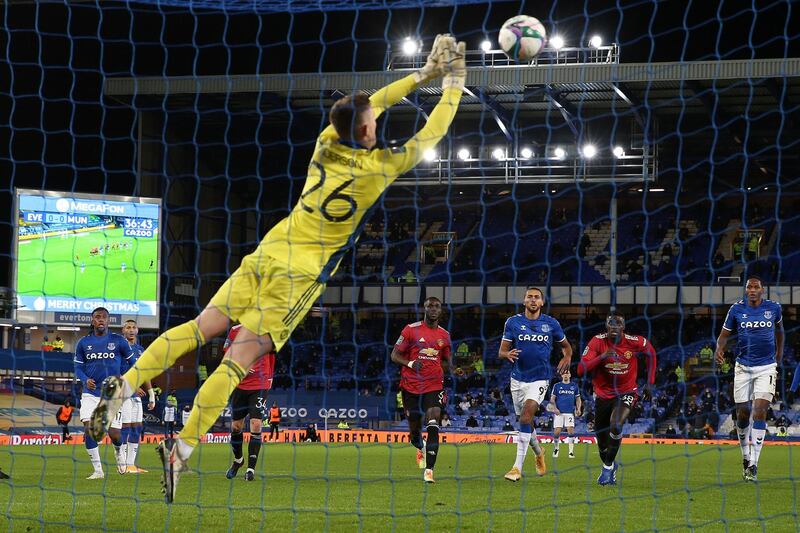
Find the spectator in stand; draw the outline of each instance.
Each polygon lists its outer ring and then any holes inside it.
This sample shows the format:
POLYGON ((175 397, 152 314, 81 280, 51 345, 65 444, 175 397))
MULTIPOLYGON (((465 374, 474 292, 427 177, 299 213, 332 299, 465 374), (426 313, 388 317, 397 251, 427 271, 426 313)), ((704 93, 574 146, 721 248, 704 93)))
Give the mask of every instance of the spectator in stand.
POLYGON ((65 342, 59 337, 61 336, 56 336, 55 340, 52 343, 52 350, 55 352, 63 352, 64 346, 65 348, 65 342))
POLYGON ((701 366, 712 366, 713 360, 714 352, 710 344, 706 344, 699 350, 699 358, 701 366))
POLYGON ((665 434, 669 437, 676 437, 677 433, 674 427, 670 424, 667 429, 665 434))
POLYGON ((513 431, 515 430, 514 426, 510 423, 508 419, 505 419, 504 424, 502 427, 502 431, 513 431))
POLYGON ((471 405, 469 399, 468 400, 469 395, 467 395, 467 396, 463 398, 461 402, 458 404, 463 413, 466 413, 470 411, 471 405))
POLYGON ((447 412, 443 412, 441 426, 443 428, 452 426, 452 422, 447 412))
POLYGON ((788 417, 784 414, 782 414, 777 420, 775 424, 778 428, 787 428, 791 426, 791 422, 788 417))
POLYGON ((469 429, 477 428, 479 425, 477 420, 474 415, 471 414, 467 420, 466 421, 466 427, 469 429))
POLYGON ((702 396, 701 400, 702 404, 703 412, 708 413, 716 410, 715 401, 714 395, 709 388, 706 388, 702 396))

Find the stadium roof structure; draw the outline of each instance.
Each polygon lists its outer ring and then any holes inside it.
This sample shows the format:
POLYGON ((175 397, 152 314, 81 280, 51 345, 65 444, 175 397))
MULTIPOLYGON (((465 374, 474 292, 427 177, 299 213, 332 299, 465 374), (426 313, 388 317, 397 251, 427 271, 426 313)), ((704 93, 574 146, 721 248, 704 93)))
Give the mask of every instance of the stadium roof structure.
MULTIPOLYGON (((650 63, 620 63, 615 60, 567 64, 469 66, 467 86, 456 122, 486 121, 497 125, 492 142, 499 139, 518 147, 517 137, 544 119, 549 129, 546 141, 582 143, 597 136, 597 130, 616 131, 622 121, 629 125, 626 134, 644 148, 642 162, 643 174, 638 181, 660 173, 651 159, 659 149, 662 169, 701 165, 705 159, 714 164, 752 165, 751 180, 773 183, 781 176, 797 176, 800 166, 796 145, 800 137, 800 58, 650 63)), ((340 72, 187 77, 106 78, 103 93, 143 111, 190 112, 206 111, 204 122, 228 121, 231 114, 240 119, 257 121, 262 113, 269 113, 271 122, 307 121, 311 130, 318 131, 330 106, 337 98, 357 90, 369 93, 407 74, 411 68, 396 68, 379 72, 340 72)), ((394 117, 426 115, 433 107, 442 91, 436 84, 429 84, 391 110, 394 117)))

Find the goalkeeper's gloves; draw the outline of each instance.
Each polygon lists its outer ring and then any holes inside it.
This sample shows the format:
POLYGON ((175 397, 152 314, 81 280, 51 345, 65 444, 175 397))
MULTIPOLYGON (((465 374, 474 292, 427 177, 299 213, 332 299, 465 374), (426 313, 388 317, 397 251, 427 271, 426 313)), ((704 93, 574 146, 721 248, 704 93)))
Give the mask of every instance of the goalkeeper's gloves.
POLYGON ((444 74, 440 63, 440 59, 443 46, 450 46, 450 43, 454 43, 455 39, 449 34, 438 34, 435 39, 431 51, 428 56, 425 65, 419 70, 413 74, 417 84, 421 84, 433 79, 439 78, 444 74))
POLYGON ((466 49, 466 42, 457 42, 457 46, 454 42, 443 44, 440 60, 444 73, 442 84, 442 89, 454 88, 462 90, 464 89, 466 77, 466 63, 465 59, 466 49))

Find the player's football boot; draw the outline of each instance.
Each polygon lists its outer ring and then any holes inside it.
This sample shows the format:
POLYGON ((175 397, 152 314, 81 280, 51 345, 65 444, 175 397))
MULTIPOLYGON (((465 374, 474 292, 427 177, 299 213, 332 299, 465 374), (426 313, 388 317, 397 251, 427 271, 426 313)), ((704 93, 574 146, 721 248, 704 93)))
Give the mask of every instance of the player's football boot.
POLYGON ((416 461, 418 468, 422 469, 426 468, 426 458, 425 454, 423 450, 417 449, 416 456, 416 461))
POLYGON ((575 457, 575 453, 573 452, 569 452, 568 456, 570 459, 574 459, 575 457))
POLYGON ((423 479, 425 483, 435 483, 434 477, 432 469, 425 469, 423 476, 423 479))
POLYGON ((254 470, 248 468, 244 476, 245 481, 254 481, 254 470))
POLYGON ((616 477, 615 475, 617 466, 615 462, 612 468, 602 467, 601 473, 597 480, 597 483, 602 486, 609 485, 616 485, 616 477))
POLYGON ((748 458, 744 458, 743 461, 743 467, 742 476, 743 480, 748 481, 749 481, 748 476, 748 472, 750 464, 748 458))
POLYGON ((547 470, 544 450, 542 448, 542 453, 538 455, 535 455, 535 466, 537 475, 541 477, 545 475, 547 470))
POLYGON ((100 471, 95 471, 85 479, 89 480, 98 479, 102 479, 106 476, 104 476, 104 472, 100 471))
POLYGON ((126 462, 127 455, 124 449, 115 450, 115 457, 117 465, 117 470, 120 475, 124 475, 124 474, 128 473, 128 468, 126 462))
POLYGON ((746 471, 745 474, 745 480, 748 481, 753 482, 757 481, 757 466, 755 465, 750 465, 746 471))
POLYGON ((513 467, 510 471, 505 474, 504 478, 509 481, 516 482, 520 480, 522 476, 522 474, 518 468, 517 467, 513 467))
POLYGON ((148 470, 140 468, 140 467, 134 465, 133 467, 136 469, 136 473, 142 474, 143 473, 148 473, 148 470))
POLYGON ((114 376, 110 376, 105 379, 101 385, 99 403, 92 414, 89 422, 88 431, 89 435, 96 441, 101 441, 120 409, 125 400, 123 389, 124 382, 121 377, 114 376))
POLYGON ((177 451, 177 443, 175 439, 165 439, 160 443, 156 449, 161 459, 163 468, 162 483, 162 491, 165 495, 165 500, 168 504, 173 502, 176 489, 180 474, 186 469, 186 462, 181 459, 177 451))
POLYGON ((226 478, 231 479, 235 478, 237 474, 239 469, 243 466, 244 462, 243 456, 239 462, 234 460, 229 468, 226 473, 226 478))
POLYGON ((552 454, 553 458, 557 458, 559 455, 559 448, 554 448, 553 452, 552 454))
POLYGON ((126 469, 126 473, 129 474, 137 474, 139 473, 137 468, 133 465, 128 465, 126 469))

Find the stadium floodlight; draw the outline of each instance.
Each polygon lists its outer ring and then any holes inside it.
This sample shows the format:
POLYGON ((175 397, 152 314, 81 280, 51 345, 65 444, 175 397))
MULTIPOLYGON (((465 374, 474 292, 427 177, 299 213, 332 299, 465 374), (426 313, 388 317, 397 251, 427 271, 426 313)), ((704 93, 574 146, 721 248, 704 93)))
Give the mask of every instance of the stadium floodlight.
POLYGON ((589 41, 589 45, 594 48, 599 48, 602 44, 602 38, 598 35, 593 35, 589 41))
POLYGON ((522 158, 526 159, 530 159, 532 157, 533 153, 531 149, 526 147, 521 150, 520 154, 522 158))
POLYGON ((481 50, 485 52, 489 52, 492 48, 492 44, 490 40, 485 40, 481 42, 480 46, 481 50))
POLYGON ((550 39, 549 43, 552 48, 556 50, 557 50, 561 49, 564 45, 564 39, 559 35, 555 35, 550 39))
POLYGON ((457 154, 458 158, 462 160, 466 160, 470 158, 470 153, 468 149, 464 148, 463 148, 459 150, 457 154))
POLYGON ((663 192, 666 190, 663 188, 652 188, 651 187, 650 192, 663 192))
POLYGON ((427 162, 431 162, 436 159, 437 155, 436 151, 432 149, 428 149, 423 152, 423 157, 427 162))
POLYGON ((418 43, 409 37, 408 37, 403 40, 402 47, 403 55, 410 56, 415 54, 419 51, 419 47, 418 43))
POLYGON ((620 158, 624 157, 625 153, 624 149, 620 146, 615 146, 613 149, 613 153, 616 158, 620 158))
POLYGON ((587 159, 591 159, 595 157, 597 153, 597 148, 592 144, 585 144, 582 149, 582 153, 583 157, 587 159))
POLYGON ((501 148, 497 147, 499 148, 495 148, 492 152, 492 157, 497 160, 501 160, 505 158, 505 150, 501 148))
POLYGON ((563 160, 566 156, 566 151, 563 147, 557 146, 554 150, 554 156, 556 159, 563 160))

